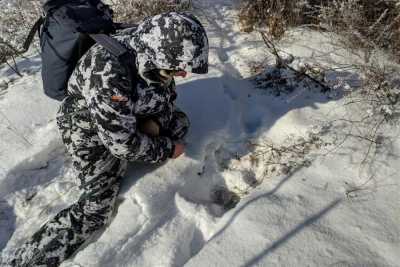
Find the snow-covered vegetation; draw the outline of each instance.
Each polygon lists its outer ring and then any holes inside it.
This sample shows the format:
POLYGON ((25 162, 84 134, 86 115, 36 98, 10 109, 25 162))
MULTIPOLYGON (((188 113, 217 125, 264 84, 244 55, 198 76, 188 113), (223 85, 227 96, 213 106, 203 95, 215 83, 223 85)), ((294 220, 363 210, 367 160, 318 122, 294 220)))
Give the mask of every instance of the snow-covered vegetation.
MULTIPOLYGON (((31 28, 35 22, 43 13, 42 6, 43 0, 32 0, 28 1, 20 0, 0 0, 2 9, 0 12, 0 64, 4 63, 24 53, 22 45, 31 28)), ((105 3, 111 6, 114 12, 115 21, 127 23, 136 23, 145 17, 168 11, 182 11, 189 10, 192 5, 191 0, 154 0, 150 1, 144 0, 106 0, 105 3)))
POLYGON ((400 31, 400 6, 399 1, 395 0, 369 1, 371 0, 304 0, 300 1, 280 0, 241 0, 240 13, 239 17, 242 30, 247 31, 251 31, 258 27, 267 26, 270 34, 273 38, 278 38, 282 37, 287 29, 292 26, 304 26, 332 33, 337 33, 339 37, 338 40, 342 41, 348 49, 358 49, 362 48, 368 51, 378 48, 382 48, 389 49, 395 56, 399 57, 400 31))
MULTIPOLYGON (((63 266, 306 266, 399 266, 400 259, 399 130, 400 71, 395 57, 398 49, 388 31, 398 21, 398 1, 376 1, 377 5, 389 5, 378 15, 371 14, 366 24, 348 24, 350 12, 355 16, 375 1, 335 0, 319 9, 319 14, 312 12, 311 2, 319 5, 325 1, 264 1, 192 0, 192 9, 206 28, 210 43, 210 72, 206 75, 195 75, 178 80, 178 104, 189 116, 192 122, 186 154, 178 159, 159 166, 132 163, 124 180, 114 217, 106 229, 99 233, 63 266), (245 2, 259 5, 270 4, 261 16, 248 6, 243 9, 245 2), (372 36, 364 32, 365 27, 370 29, 373 21, 372 36), (345 3, 353 6, 351 10, 344 8, 345 3), (339 14, 344 24, 336 23, 339 14), (254 18, 267 19, 264 24, 254 18)), ((21 77, 4 63, 0 69, 0 249, 4 258, 14 250, 44 222, 76 200, 80 194, 54 120, 59 103, 49 99, 41 91, 40 58, 34 48, 20 57, 14 54, 21 77)), ((0 15, 3 41, 13 32, 18 36, 23 27, 13 29, 3 24, 5 17, 0 15)), ((0 1, 6 11, 18 2, 26 12, 25 6, 36 1, 0 1)), ((123 20, 129 13, 120 13, 127 1, 111 0, 123 20)), ((390 31, 396 36, 398 27, 390 31)))

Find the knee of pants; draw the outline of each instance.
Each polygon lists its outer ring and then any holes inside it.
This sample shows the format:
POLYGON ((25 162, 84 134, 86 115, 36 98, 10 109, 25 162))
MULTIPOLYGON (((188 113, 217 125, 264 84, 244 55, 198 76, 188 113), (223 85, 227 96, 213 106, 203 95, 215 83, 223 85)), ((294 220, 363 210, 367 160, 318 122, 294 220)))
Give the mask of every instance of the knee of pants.
MULTIPOLYGON (((105 224, 113 210, 115 201, 119 192, 122 177, 125 172, 127 165, 125 161, 117 160, 113 160, 101 162, 105 165, 91 168, 89 172, 80 173, 81 183, 81 187, 83 191, 79 201, 79 208, 83 214, 83 215, 88 217, 88 220, 96 220, 101 217, 105 224)), ((99 162, 96 162, 92 165, 99 165, 99 162)), ((100 222, 96 222, 97 225, 100 222)))
POLYGON ((84 190, 84 195, 90 195, 101 194, 101 192, 111 187, 120 180, 125 173, 127 168, 127 162, 114 157, 104 146, 99 146, 97 147, 87 148, 74 151, 72 159, 73 163, 73 167, 75 170, 80 183, 80 188, 84 190))
POLYGON ((86 218, 86 223, 96 228, 100 228, 108 223, 114 209, 116 199, 118 194, 119 188, 119 183, 107 189, 98 194, 82 196, 80 200, 76 211, 86 218))

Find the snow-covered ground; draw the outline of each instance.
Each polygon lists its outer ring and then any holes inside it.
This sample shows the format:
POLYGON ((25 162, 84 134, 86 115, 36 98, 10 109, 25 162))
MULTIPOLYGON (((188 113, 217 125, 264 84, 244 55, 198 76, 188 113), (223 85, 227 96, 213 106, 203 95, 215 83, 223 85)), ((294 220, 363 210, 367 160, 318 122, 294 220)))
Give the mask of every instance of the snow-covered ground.
MULTIPOLYGON (((277 97, 256 88, 251 81, 249 64, 264 61, 266 52, 258 35, 239 33, 233 1, 225 0, 204 0, 196 2, 196 12, 206 27, 210 41, 210 72, 206 75, 189 77, 178 82, 178 104, 191 117, 192 127, 188 139, 188 148, 184 156, 159 166, 132 163, 124 181, 114 217, 109 226, 91 240, 70 260, 61 265, 68 266, 249 266, 400 266, 400 219, 399 168, 400 144, 399 139, 394 139, 390 152, 376 155, 375 168, 359 171, 364 149, 362 142, 346 142, 339 147, 331 146, 320 148, 315 143, 304 156, 309 163, 307 168, 301 166, 288 174, 284 171, 269 171, 268 163, 255 159, 248 142, 263 144, 268 140, 278 146, 317 135, 330 140, 330 134, 322 122, 340 118, 346 113, 341 92, 329 96, 300 88, 290 94, 277 97), (241 200, 234 208, 227 210, 213 203, 216 188, 228 188, 241 196, 241 200), (254 188, 250 186, 253 181, 263 181, 254 188)), ((0 71, 0 246, 4 256, 12 251, 52 216, 78 198, 79 192, 55 124, 54 117, 59 103, 46 98, 41 91, 40 59, 36 54, 19 60, 25 77, 19 78, 4 66, 0 71)), ((311 32, 294 32, 293 41, 287 45, 286 50, 301 58, 322 60, 327 63, 338 62, 349 59, 346 53, 326 44, 324 36, 311 32)))

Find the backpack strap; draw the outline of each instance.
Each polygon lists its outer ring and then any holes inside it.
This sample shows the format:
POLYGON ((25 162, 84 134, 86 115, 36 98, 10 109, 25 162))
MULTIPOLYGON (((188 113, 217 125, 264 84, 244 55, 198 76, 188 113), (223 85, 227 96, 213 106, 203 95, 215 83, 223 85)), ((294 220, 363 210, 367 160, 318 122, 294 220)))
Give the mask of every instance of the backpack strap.
POLYGON ((42 17, 40 17, 35 23, 32 27, 23 45, 23 49, 22 51, 23 53, 27 51, 28 51, 29 48, 31 44, 36 33, 37 31, 40 35, 40 28, 41 26, 44 22, 44 18, 42 17))
POLYGON ((105 34, 89 34, 90 37, 98 43, 105 48, 112 54, 118 58, 120 60, 124 55, 126 56, 130 51, 113 38, 105 34))
POLYGON ((114 23, 114 26, 116 30, 123 30, 129 28, 137 28, 138 26, 138 24, 128 23, 114 23))
POLYGON ((137 101, 137 95, 136 91, 137 79, 135 79, 135 75, 137 71, 136 64, 135 65, 136 59, 134 51, 130 50, 123 46, 120 42, 113 38, 105 34, 89 34, 90 37, 117 58, 122 65, 126 67, 131 95, 133 101, 137 101))

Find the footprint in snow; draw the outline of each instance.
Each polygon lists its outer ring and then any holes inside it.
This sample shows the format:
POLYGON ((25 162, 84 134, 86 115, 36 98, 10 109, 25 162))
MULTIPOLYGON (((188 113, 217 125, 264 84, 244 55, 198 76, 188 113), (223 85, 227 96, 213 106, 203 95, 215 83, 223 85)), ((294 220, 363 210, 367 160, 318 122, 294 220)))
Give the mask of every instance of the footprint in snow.
MULTIPOLYGON (((69 159, 65 157, 64 148, 55 144, 54 144, 22 161, 11 170, 8 171, 5 176, 0 182, 0 196, 4 196, 10 193, 25 190, 31 191, 29 189, 39 185, 43 185, 48 183, 55 178, 58 177, 65 167, 65 165, 69 164, 69 159)), ((35 193, 29 193, 27 197, 28 201, 35 196, 30 196, 35 193)))

